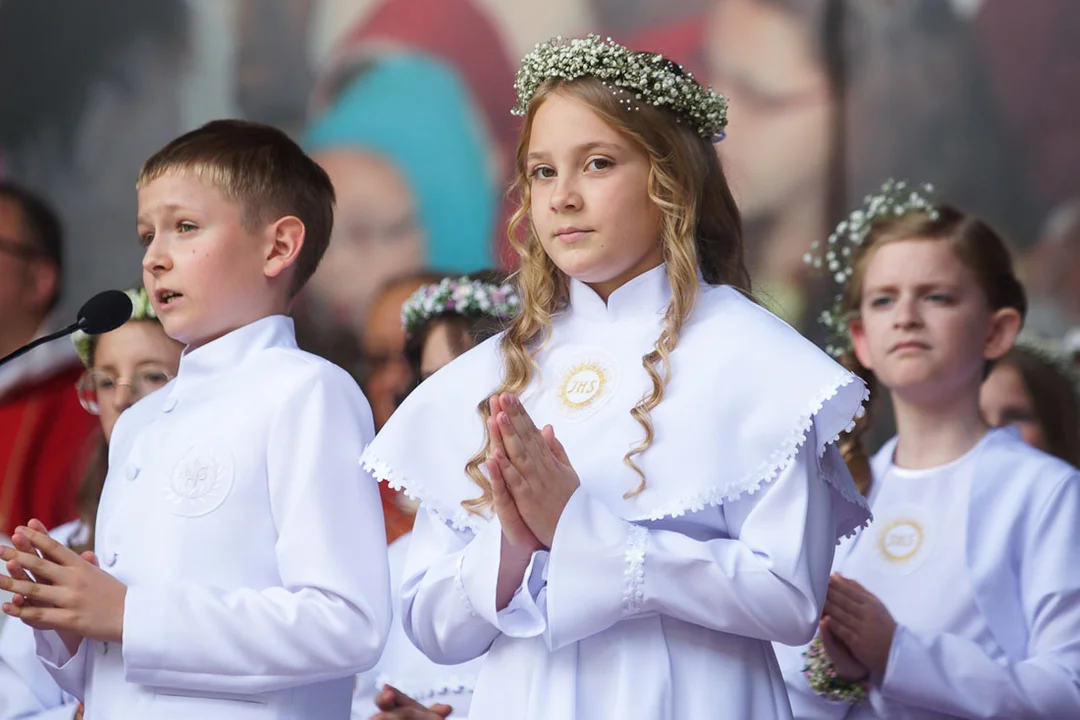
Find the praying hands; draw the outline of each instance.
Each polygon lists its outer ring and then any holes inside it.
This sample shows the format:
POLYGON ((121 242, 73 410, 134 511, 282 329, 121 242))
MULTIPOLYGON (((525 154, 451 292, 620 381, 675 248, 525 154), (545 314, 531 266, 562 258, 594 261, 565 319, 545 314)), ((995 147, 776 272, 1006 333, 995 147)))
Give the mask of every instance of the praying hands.
POLYGON ((856 581, 835 574, 830 578, 822 624, 822 638, 826 651, 842 675, 855 675, 851 679, 863 679, 858 677, 860 668, 865 668, 873 678, 880 679, 885 672, 897 623, 882 602, 856 581))
POLYGON ((0 576, 0 588, 15 594, 11 602, 2 604, 2 611, 36 629, 57 631, 73 655, 84 637, 105 642, 122 642, 123 616, 126 586, 98 567, 93 553, 78 554, 49 536, 43 524, 33 519, 28 525, 17 528, 12 537, 13 546, 0 546, 0 559, 4 560, 11 577, 0 576))
POLYGON ((551 547, 558 522, 567 503, 581 483, 553 429, 549 424, 539 431, 518 398, 508 394, 491 397, 488 430, 491 441, 491 452, 486 464, 491 478, 495 510, 507 539, 512 545, 532 551, 544 547, 551 547))

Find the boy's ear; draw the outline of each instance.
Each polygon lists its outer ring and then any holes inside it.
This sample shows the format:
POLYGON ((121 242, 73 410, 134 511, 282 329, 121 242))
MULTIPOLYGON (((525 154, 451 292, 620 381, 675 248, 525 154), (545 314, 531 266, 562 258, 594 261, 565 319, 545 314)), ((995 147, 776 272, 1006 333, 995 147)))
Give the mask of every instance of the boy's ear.
POLYGON ((274 278, 279 276, 296 263, 304 244, 306 231, 303 222, 295 216, 287 216, 281 218, 267 228, 267 249, 264 261, 264 275, 269 278, 274 278))
POLYGON ((1023 318, 1017 310, 1009 307, 999 309, 992 314, 990 327, 983 353, 985 359, 990 361, 999 359, 1011 349, 1018 336, 1023 324, 1023 318))

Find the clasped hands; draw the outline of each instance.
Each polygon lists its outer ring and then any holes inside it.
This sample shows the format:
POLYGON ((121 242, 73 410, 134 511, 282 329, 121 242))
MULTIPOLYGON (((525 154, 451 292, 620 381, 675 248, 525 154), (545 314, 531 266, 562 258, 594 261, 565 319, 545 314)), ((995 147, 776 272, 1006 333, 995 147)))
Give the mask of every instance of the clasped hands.
POLYGON ((830 578, 824 610, 819 629, 823 646, 841 678, 848 681, 859 681, 872 678, 878 681, 884 676, 896 628, 896 622, 882 602, 859 583, 836 573, 830 578))
POLYGON ((581 483, 553 429, 549 424, 539 431, 518 398, 506 393, 490 397, 488 428, 490 447, 485 464, 491 481, 494 508, 507 541, 517 549, 528 552, 551 547, 557 524, 567 503, 581 483))
POLYGON ((31 520, 28 526, 19 526, 12 535, 12 546, 0 546, 0 557, 6 564, 10 577, 0 575, 0 588, 14 594, 11 601, 2 605, 3 612, 36 629, 57 631, 70 652, 74 655, 83 637, 106 642, 122 641, 124 603, 127 589, 125 585, 98 567, 97 559, 91 551, 81 555, 49 536, 44 525, 36 520, 31 520))

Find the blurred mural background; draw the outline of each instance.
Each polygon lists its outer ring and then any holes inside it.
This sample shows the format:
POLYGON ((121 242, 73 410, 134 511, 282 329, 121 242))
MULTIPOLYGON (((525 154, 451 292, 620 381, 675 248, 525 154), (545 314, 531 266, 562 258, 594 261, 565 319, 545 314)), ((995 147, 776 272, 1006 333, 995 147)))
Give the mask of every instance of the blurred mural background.
POLYGON ((68 240, 64 306, 70 309, 98 289, 130 286, 139 279, 134 182, 141 161, 171 137, 212 118, 233 116, 274 123, 302 141, 332 175, 339 192, 339 213, 333 246, 305 301, 311 316, 361 330, 375 290, 386 278, 423 269, 467 271, 498 261, 506 210, 503 196, 516 132, 511 84, 518 59, 539 40, 594 31, 673 58, 730 97, 729 136, 717 146, 743 210, 755 279, 762 296, 787 319, 809 332, 824 293, 802 265, 802 254, 857 202, 889 176, 935 182, 944 198, 988 218, 1010 238, 1034 299, 1032 327, 1059 338, 1080 320, 1080 2, 1062 0, 422 0, 0 0, 0 172, 47 195, 63 214, 68 240))

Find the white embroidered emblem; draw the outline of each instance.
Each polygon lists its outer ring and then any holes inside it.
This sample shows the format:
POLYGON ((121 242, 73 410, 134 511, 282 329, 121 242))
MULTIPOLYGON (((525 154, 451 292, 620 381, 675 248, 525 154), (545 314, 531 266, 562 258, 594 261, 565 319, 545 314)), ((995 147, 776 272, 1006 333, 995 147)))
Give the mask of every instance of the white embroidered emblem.
POLYGON ((603 351, 592 349, 573 353, 572 357, 559 366, 556 404, 560 415, 567 421, 580 421, 592 415, 610 399, 616 388, 619 380, 618 365, 612 357, 603 351))
POLYGON ((165 491, 165 497, 174 513, 186 517, 197 517, 214 511, 225 501, 233 486, 234 476, 232 460, 228 451, 218 447, 212 452, 202 448, 193 448, 184 454, 174 468, 165 491))

